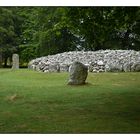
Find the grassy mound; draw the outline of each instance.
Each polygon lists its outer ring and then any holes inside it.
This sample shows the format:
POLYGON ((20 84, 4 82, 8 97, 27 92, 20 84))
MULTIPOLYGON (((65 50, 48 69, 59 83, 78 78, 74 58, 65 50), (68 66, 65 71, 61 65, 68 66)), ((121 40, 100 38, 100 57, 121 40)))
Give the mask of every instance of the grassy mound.
POLYGON ((7 69, 0 69, 0 133, 140 133, 140 73, 102 73, 97 74, 89 73, 86 85, 82 86, 73 86, 67 85, 67 81, 69 76, 68 73, 41 73, 33 71, 27 70, 22 70, 14 71, 7 69))

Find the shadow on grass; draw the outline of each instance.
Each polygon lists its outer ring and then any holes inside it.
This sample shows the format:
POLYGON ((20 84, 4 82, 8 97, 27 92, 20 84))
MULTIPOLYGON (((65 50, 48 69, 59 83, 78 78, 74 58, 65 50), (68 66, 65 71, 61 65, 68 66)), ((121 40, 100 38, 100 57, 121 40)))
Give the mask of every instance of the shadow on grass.
POLYGON ((75 84, 77 85, 71 84, 67 84, 67 86, 76 87, 91 86, 92 86, 94 85, 88 82, 87 82, 83 84, 75 84))

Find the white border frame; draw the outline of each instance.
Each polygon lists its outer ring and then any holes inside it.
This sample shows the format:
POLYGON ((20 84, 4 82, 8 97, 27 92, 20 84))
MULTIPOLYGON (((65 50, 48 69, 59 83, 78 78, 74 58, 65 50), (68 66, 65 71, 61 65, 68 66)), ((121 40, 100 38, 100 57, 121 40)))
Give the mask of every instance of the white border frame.
POLYGON ((140 0, 0 0, 0 6, 140 6, 140 0))

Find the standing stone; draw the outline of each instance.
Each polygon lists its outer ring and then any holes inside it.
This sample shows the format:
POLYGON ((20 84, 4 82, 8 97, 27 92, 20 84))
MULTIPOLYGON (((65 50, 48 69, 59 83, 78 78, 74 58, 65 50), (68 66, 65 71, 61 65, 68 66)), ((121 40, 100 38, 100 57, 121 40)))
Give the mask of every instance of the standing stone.
POLYGON ((19 69, 19 55, 17 54, 13 54, 12 59, 12 69, 19 69))
POLYGON ((73 63, 70 67, 70 75, 68 83, 70 85, 80 85, 85 84, 85 80, 86 80, 88 74, 88 70, 87 66, 86 66, 83 64, 77 61, 73 63))

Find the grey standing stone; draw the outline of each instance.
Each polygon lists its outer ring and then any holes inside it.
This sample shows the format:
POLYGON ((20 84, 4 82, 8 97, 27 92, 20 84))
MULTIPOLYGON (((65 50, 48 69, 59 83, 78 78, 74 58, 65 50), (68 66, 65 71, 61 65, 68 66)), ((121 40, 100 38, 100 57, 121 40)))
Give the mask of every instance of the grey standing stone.
POLYGON ((73 63, 70 67, 70 75, 68 83, 70 85, 80 85, 85 84, 86 79, 88 74, 88 67, 81 63, 77 61, 73 63))
POLYGON ((19 55, 17 54, 13 54, 12 59, 12 69, 19 69, 19 55))

